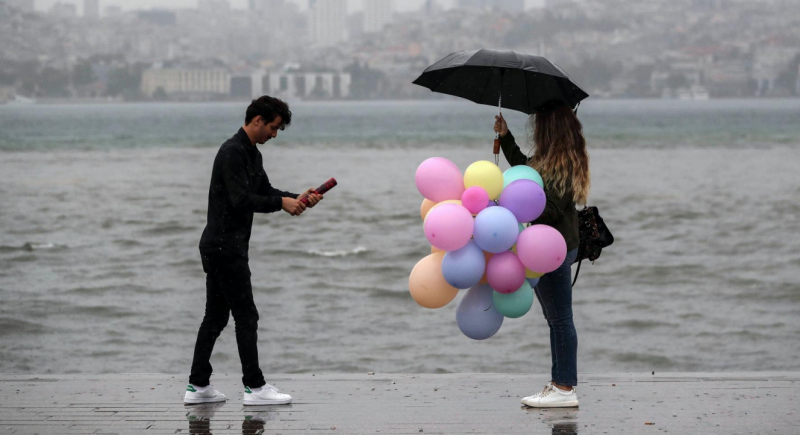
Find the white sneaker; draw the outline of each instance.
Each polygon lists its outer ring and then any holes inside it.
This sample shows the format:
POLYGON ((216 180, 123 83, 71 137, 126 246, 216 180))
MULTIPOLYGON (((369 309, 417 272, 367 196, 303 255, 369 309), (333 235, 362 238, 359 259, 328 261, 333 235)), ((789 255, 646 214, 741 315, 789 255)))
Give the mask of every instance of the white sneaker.
POLYGON ((531 396, 524 397, 520 400, 523 404, 527 405, 527 403, 525 402, 529 402, 534 403, 538 401, 538 398, 542 396, 543 392, 547 390, 552 386, 552 382, 551 382, 546 385, 542 391, 531 396))
POLYGON ((524 405, 539 408, 552 408, 575 407, 579 407, 579 402, 577 398, 576 388, 574 387, 569 391, 564 391, 554 386, 551 382, 539 393, 532 396, 524 397, 521 401, 524 405))
POLYGON ((227 397, 214 388, 212 384, 205 387, 198 387, 188 383, 184 399, 184 403, 194 404, 201 403, 223 402, 227 400, 227 397))
POLYGON ((244 405, 268 405, 289 404, 292 400, 291 395, 280 393, 276 388, 269 384, 266 384, 260 388, 250 389, 249 387, 245 387, 243 402, 244 405))

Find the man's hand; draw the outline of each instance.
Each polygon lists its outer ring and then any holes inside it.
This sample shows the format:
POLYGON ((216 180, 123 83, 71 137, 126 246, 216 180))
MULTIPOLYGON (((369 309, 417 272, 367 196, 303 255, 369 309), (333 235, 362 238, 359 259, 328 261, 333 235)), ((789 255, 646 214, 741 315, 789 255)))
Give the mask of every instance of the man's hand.
POLYGON ((508 128, 507 124, 502 115, 503 114, 499 114, 499 116, 495 116, 496 120, 496 121, 494 125, 494 131, 499 134, 500 137, 504 137, 508 132, 508 128))
POLYGON ((316 193, 314 188, 310 188, 305 192, 298 197, 298 200, 307 197, 308 201, 307 207, 312 208, 320 201, 323 199, 323 195, 316 193))
POLYGON ((306 209, 306 205, 299 200, 288 197, 282 197, 282 209, 286 212, 293 216, 299 216, 306 209))

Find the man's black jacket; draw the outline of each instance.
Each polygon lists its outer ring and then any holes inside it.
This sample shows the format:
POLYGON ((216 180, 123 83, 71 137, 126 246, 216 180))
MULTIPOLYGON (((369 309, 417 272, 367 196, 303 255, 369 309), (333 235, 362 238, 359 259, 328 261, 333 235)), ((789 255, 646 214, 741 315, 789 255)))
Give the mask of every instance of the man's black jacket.
POLYGON ((298 198, 298 194, 290 193, 273 188, 263 168, 262 157, 256 146, 252 145, 244 129, 240 128, 236 134, 222 145, 216 156, 213 167, 209 192, 207 223, 200 242, 200 252, 220 251, 247 259, 254 212, 270 213, 282 210, 282 197, 298 198))

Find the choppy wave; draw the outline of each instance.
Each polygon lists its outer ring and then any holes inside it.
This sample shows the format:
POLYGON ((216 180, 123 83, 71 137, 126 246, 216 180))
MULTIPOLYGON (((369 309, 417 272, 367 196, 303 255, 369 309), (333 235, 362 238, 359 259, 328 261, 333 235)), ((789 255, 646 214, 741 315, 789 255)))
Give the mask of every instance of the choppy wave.
POLYGON ((308 254, 316 256, 329 257, 344 257, 361 254, 369 252, 368 248, 361 246, 348 250, 333 250, 335 251, 317 250, 315 249, 304 251, 308 254))
POLYGON ((23 251, 30 252, 42 250, 63 250, 69 247, 66 245, 61 245, 53 243, 47 242, 43 243, 35 242, 27 242, 22 245, 18 246, 0 246, 0 253, 4 252, 8 252, 23 251))
POLYGON ((36 333, 44 331, 45 327, 41 324, 30 321, 10 318, 0 318, 0 336, 5 335, 36 333))

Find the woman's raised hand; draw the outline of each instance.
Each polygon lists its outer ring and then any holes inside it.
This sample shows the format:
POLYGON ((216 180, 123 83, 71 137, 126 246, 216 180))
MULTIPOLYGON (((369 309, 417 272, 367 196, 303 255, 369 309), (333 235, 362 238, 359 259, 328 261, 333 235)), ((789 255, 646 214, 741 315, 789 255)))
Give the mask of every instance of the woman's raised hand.
POLYGON ((504 137, 508 132, 508 127, 506 122, 501 113, 499 116, 495 116, 496 121, 494 125, 494 131, 499 134, 500 137, 504 137))

